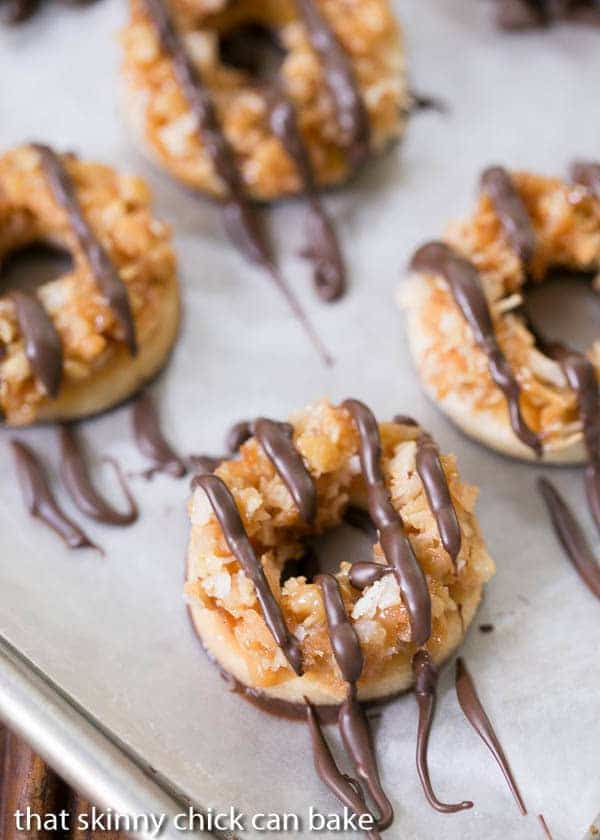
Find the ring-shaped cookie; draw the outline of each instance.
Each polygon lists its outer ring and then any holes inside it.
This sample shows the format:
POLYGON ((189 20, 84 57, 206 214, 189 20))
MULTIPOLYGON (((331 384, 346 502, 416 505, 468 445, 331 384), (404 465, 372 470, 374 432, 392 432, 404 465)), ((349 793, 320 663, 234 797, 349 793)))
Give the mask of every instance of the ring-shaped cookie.
POLYGON ((343 638, 351 631, 338 626, 346 621, 358 637, 364 663, 352 677, 361 700, 384 699, 406 689, 413 683, 412 659, 416 650, 425 646, 436 663, 446 659, 461 642, 479 603, 484 582, 493 574, 494 566, 486 550, 473 512, 477 491, 459 481, 454 457, 441 455, 431 437, 409 418, 378 424, 368 408, 352 399, 337 407, 325 401, 312 404, 284 424, 262 419, 251 424, 253 436, 242 445, 238 457, 223 462, 213 472, 197 476, 189 508, 191 527, 187 558, 187 598, 192 621, 206 650, 245 693, 285 713, 305 715, 305 699, 332 710, 345 699, 347 677, 341 667, 343 645, 336 642, 335 624, 343 638), (350 505, 368 509, 379 536, 369 560, 353 566, 343 561, 331 579, 337 581, 345 610, 344 621, 326 616, 325 587, 301 574, 281 580, 287 565, 304 554, 307 539, 339 525, 350 505))
POLYGON ((176 335, 179 317, 179 293, 169 228, 151 216, 149 190, 139 178, 119 174, 107 166, 81 161, 71 155, 60 156, 45 145, 27 145, 12 150, 0 157, 0 261, 17 250, 39 243, 50 244, 70 253, 73 265, 69 272, 40 286, 36 291, 6 290, 0 299, 0 408, 8 425, 25 425, 40 421, 68 420, 102 411, 126 399, 157 372, 165 362, 176 335))

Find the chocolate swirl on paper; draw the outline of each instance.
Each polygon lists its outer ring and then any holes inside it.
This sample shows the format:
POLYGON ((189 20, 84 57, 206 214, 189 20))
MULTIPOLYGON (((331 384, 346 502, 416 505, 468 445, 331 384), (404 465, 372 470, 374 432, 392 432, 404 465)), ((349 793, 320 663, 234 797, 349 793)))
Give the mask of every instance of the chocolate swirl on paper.
POLYGON ((252 547, 245 530, 233 496, 223 481, 214 475, 204 474, 195 477, 192 487, 199 487, 205 492, 220 525, 228 547, 240 564, 244 572, 253 583, 265 622, 273 637, 296 674, 302 675, 302 654, 300 645, 287 628, 283 615, 267 581, 263 568, 252 547))
POLYGON ((419 712, 416 754, 417 771, 427 800, 434 809, 443 813, 453 813, 472 808, 474 803, 470 801, 464 801, 454 804, 449 804, 441 802, 434 793, 431 782, 428 764, 428 748, 430 732, 435 710, 438 676, 438 672, 427 649, 420 649, 413 658, 412 665, 415 682, 414 690, 419 712))
POLYGON ((526 815, 526 808, 505 754, 492 725, 482 705, 470 674, 462 658, 458 658, 456 664, 456 675, 455 682, 457 698, 466 718, 489 749, 501 769, 504 776, 522 815, 526 815))
POLYGON ((538 487, 543 497, 550 515, 554 529, 569 559, 577 572, 593 594, 600 600, 600 566, 594 556, 583 531, 570 508, 551 482, 545 478, 539 478, 538 487))
POLYGON ((293 429, 289 424, 284 424, 265 418, 258 418, 252 425, 253 434, 285 484, 289 491, 304 521, 309 524, 314 522, 317 511, 317 497, 315 484, 300 455, 294 446, 292 437, 293 429))
POLYGON ((59 430, 59 440, 61 457, 60 472, 63 483, 71 498, 78 509, 87 516, 106 524, 120 526, 133 524, 139 518, 139 510, 117 462, 112 461, 121 489, 127 501, 127 511, 121 512, 115 508, 101 496, 92 484, 82 449, 72 426, 63 424, 59 430))
POLYGON ((223 216, 226 230, 231 240, 246 259, 264 269, 285 298, 293 313, 326 364, 331 364, 332 360, 296 298, 277 271, 258 223, 256 213, 246 198, 243 184, 236 162, 234 153, 223 131, 211 96, 195 67, 191 61, 162 0, 143 0, 146 11, 159 36, 161 48, 170 58, 176 79, 192 113, 197 121, 199 138, 208 155, 217 174, 226 186, 228 195, 223 204, 223 216))
POLYGON ((60 508, 53 495, 44 472, 43 466, 34 451, 29 447, 14 438, 11 443, 18 478, 21 488, 25 504, 31 516, 39 519, 58 534, 70 549, 85 548, 99 548, 88 537, 60 508))
POLYGON ((360 457, 362 472, 367 488, 369 512, 373 521, 377 527, 383 552, 397 579, 409 617, 411 629, 411 641, 418 646, 424 645, 431 633, 431 601, 425 577, 403 528, 402 519, 392 504, 381 470, 381 446, 377 423, 369 408, 357 400, 349 399, 342 404, 350 413, 358 430, 360 439, 360 457))
POLYGON ((596 525, 600 529, 600 390, 594 366, 585 355, 568 347, 560 342, 542 342, 542 351, 559 363, 570 387, 575 393, 583 429, 583 437, 588 459, 585 474, 585 481, 588 504, 596 525))
POLYGON ((33 143, 32 148, 36 150, 40 157, 42 168, 49 183, 56 201, 66 213, 73 233, 88 263, 96 284, 106 300, 123 332, 125 342, 132 356, 137 353, 137 345, 134 321, 126 287, 115 268, 111 263, 106 251, 92 230, 84 215, 75 193, 72 181, 59 156, 47 146, 33 143))
POLYGON ((62 376, 63 353, 61 339, 52 321, 36 295, 18 291, 11 291, 10 296, 14 304, 17 320, 20 330, 25 340, 25 353, 34 374, 40 381, 49 397, 55 398, 58 393, 62 376))
POLYGON ((461 545, 461 529, 455 509, 453 505, 447 480, 441 463, 439 450, 432 436, 427 433, 422 433, 417 439, 416 463, 417 471, 421 479, 430 509, 435 519, 442 544, 452 559, 455 568, 461 545))
MULTIPOLYGON (((311 738, 315 770, 319 777, 341 802, 359 816, 372 816, 366 805, 366 803, 358 782, 340 771, 337 766, 322 732, 316 712, 309 700, 305 696, 307 720, 311 738)), ((369 840, 380 840, 380 836, 378 829, 374 828, 366 833, 369 840)))
POLYGON ((339 246, 332 223, 328 217, 316 189, 313 169, 308 150, 299 129, 293 105, 282 93, 275 91, 271 95, 269 122, 273 132, 295 163, 309 205, 306 237, 308 244, 303 253, 314 265, 314 284, 318 294, 323 300, 334 301, 342 295, 345 289, 345 269, 339 246))
POLYGON ((479 275, 472 263, 454 253, 450 247, 442 242, 431 242, 421 247, 412 258, 411 265, 412 269, 419 272, 429 272, 441 275, 449 285, 453 298, 473 333, 475 341, 488 358, 489 371, 493 380, 506 397, 512 429, 517 437, 540 458, 542 451, 540 439, 527 425, 522 416, 519 399, 520 395, 520 388, 497 342, 490 312, 481 284, 479 275))
POLYGON ((333 100, 338 127, 342 133, 351 165, 356 168, 369 156, 370 128, 367 110, 361 95, 350 59, 330 26, 315 4, 314 0, 295 0, 298 11, 305 25, 311 45, 321 61, 325 82, 333 100))
POLYGON ((536 245, 535 234, 528 211, 509 174, 503 167, 495 166, 485 170, 481 177, 481 187, 489 195, 507 240, 522 262, 527 265, 533 257, 536 245))
POLYGON ((329 574, 317 575, 315 581, 320 587, 323 599, 330 641, 335 658, 343 678, 348 685, 347 696, 339 711, 338 724, 346 750, 351 757, 358 777, 364 782, 379 811, 380 816, 377 822, 378 830, 384 830, 393 822, 393 809, 382 787, 368 722, 361 706, 356 697, 357 691, 356 684, 362 672, 364 661, 358 637, 348 617, 337 579, 329 574))
POLYGON ((574 182, 583 186, 589 190, 596 198, 600 200, 600 163, 596 162, 582 161, 576 161, 572 163, 570 171, 571 177, 574 182))
POLYGON ((162 472, 177 478, 183 477, 187 471, 185 463, 174 451, 165 438, 161 428, 155 405, 148 393, 144 392, 133 403, 132 422, 135 439, 140 452, 152 461, 153 466, 144 472, 145 478, 152 478, 157 472, 162 472))

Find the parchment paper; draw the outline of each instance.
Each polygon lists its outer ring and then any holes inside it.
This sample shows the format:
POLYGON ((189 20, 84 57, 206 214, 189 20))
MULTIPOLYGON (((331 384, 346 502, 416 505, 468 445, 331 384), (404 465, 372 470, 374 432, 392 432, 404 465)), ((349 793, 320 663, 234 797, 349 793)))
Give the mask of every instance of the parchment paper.
MULTIPOLYGON (((572 156, 600 156, 600 33, 570 26, 523 36, 499 35, 490 24, 491 3, 472 0, 398 0, 393 4, 405 27, 412 82, 417 90, 442 97, 450 105, 450 114, 423 113, 412 118, 406 140, 346 188, 328 197, 351 269, 349 295, 335 306, 323 306, 312 295, 308 267, 295 256, 302 241, 303 207, 291 201, 269 213, 285 272, 337 359, 331 371, 323 368, 268 281, 242 263, 225 240, 214 207, 186 193, 138 157, 120 121, 117 107, 118 29, 126 15, 122 2, 104 0, 83 11, 50 2, 34 22, 13 31, 0 29, 0 146, 4 148, 28 139, 40 139, 145 175, 155 188, 157 214, 174 225, 185 309, 182 333, 168 370, 154 389, 171 438, 185 452, 221 452, 223 431, 233 420, 263 414, 279 417, 325 394, 336 400, 352 395, 367 401, 382 419, 400 411, 413 413, 435 434, 444 450, 459 453, 462 475, 482 487, 479 516, 498 570, 463 652, 506 749, 531 814, 521 818, 491 757, 464 719, 456 701, 450 669, 444 675, 431 748, 431 775, 442 798, 474 798, 476 809, 449 817, 436 814, 425 803, 414 769, 415 707, 410 695, 385 708, 375 730, 384 783, 396 806, 397 821, 386 837, 421 840, 501 840, 542 837, 534 815, 542 811, 556 838, 580 838, 600 807, 598 605, 563 557, 534 486, 537 468, 504 460, 461 436, 423 396, 408 357, 403 322, 392 297, 415 245, 441 232, 446 221, 471 206, 480 168, 493 162, 563 175, 572 156), (478 622, 493 622, 494 632, 485 636, 476 630, 478 622)), ((67 552, 56 537, 26 517, 8 456, 9 433, 2 432, 0 470, 2 557, 0 561, 0 630, 77 700, 162 773, 207 807, 306 814, 311 804, 324 813, 340 809, 314 775, 305 727, 268 718, 229 692, 205 658, 189 628, 181 592, 186 535, 187 482, 161 477, 134 485, 144 515, 136 527, 119 531, 85 524, 107 551, 105 561, 92 552, 67 552)), ((131 441, 128 407, 86 424, 84 434, 97 455, 111 453, 133 470, 143 464, 131 441)), ((581 469, 547 470, 578 509, 597 548, 584 503, 581 469)), ((54 431, 45 429, 18 434, 56 462, 54 431)))

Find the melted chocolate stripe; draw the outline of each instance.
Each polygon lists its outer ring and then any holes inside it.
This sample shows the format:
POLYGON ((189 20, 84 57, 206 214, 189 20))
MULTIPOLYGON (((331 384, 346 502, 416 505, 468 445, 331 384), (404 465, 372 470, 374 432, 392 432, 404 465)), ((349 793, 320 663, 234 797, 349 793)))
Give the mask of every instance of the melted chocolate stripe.
POLYGON ((481 177, 481 187, 488 193, 505 234, 508 241, 523 263, 528 264, 534 255, 536 244, 535 234, 528 211, 509 174, 503 167, 497 166, 486 169, 481 177))
POLYGON ((60 472, 63 483, 71 498, 79 510, 87 516, 106 524, 122 526, 129 525, 136 521, 139 516, 138 508, 118 464, 113 462, 122 491, 127 499, 128 511, 121 513, 100 496, 92 484, 82 450, 71 426, 61 425, 59 432, 59 439, 61 454, 60 472))
POLYGON ((57 503, 51 491, 42 465, 34 451, 23 443, 13 439, 11 445, 20 484, 25 504, 31 516, 38 518, 58 534, 71 549, 82 548, 98 548, 76 524, 66 516, 57 503))
POLYGON ((583 429, 583 434, 588 460, 585 475, 586 491, 589 507, 597 527, 600 528, 600 390, 594 366, 586 356, 558 342, 544 342, 542 344, 542 351, 560 364, 570 387, 575 392, 583 429))
POLYGON ((127 290, 116 269, 111 263, 107 253, 97 238, 84 216, 71 180, 58 155, 49 147, 34 143, 33 147, 40 156, 42 167, 49 182, 56 201, 66 212, 72 229, 88 262, 95 281, 102 294, 106 299, 124 333, 125 341, 132 355, 136 355, 137 349, 135 327, 127 290))
POLYGON ((332 360, 296 298, 276 269, 263 236, 259 228, 256 215, 246 198, 233 152, 222 129, 210 94, 189 58, 162 0, 143 0, 145 8, 158 34, 162 49, 171 59, 176 78, 191 111, 197 120, 199 139, 210 158, 216 172, 228 189, 228 197, 223 206, 223 216, 226 229, 231 241, 249 261, 265 269, 286 300, 292 311, 326 364, 331 364, 332 360))
POLYGON ((422 433, 417 440, 416 466, 423 485, 430 509, 435 519, 442 544, 452 559, 455 568, 461 545, 461 530, 455 509, 453 505, 447 480, 440 460, 438 447, 432 437, 426 433, 422 433))
POLYGON ((381 447, 377 422, 368 407, 356 400, 346 400, 343 405, 351 414, 360 436, 360 457, 362 472, 367 488, 370 515, 378 529, 383 552, 397 579, 410 620, 412 642, 418 646, 424 645, 431 633, 431 601, 425 577, 403 528, 401 517, 392 504, 381 471, 381 447))
POLYGON ((156 472, 164 472, 174 477, 179 478, 185 475, 187 470, 183 461, 173 450, 166 440, 162 432, 154 403, 148 393, 142 393, 136 400, 133 406, 132 417, 133 428, 136 442, 142 454, 153 462, 153 466, 146 474, 149 478, 156 472))
MULTIPOLYGON (((371 815, 367 807, 359 785, 354 779, 342 773, 337 766, 322 732, 315 709, 305 697, 307 720, 311 737, 315 768, 318 776, 342 803, 358 815, 371 815)), ((380 840, 380 833, 374 829, 366 833, 370 840, 380 840)))
POLYGON ((261 564, 254 551, 245 530, 233 496, 223 481, 214 475, 206 474, 195 477, 193 487, 201 487, 206 494, 223 532, 227 545, 240 564, 245 574, 252 580, 265 622, 276 642, 283 652, 292 668, 299 676, 302 672, 302 654, 300 645, 287 628, 280 608, 270 588, 261 564))
POLYGON ((473 802, 465 801, 455 804, 447 804, 440 801, 434 793, 431 782, 428 764, 428 747, 431 728, 435 709, 438 677, 438 672, 427 650, 421 648, 413 658, 412 665, 415 682, 415 695, 419 712, 416 754, 417 771, 427 800, 434 809, 443 813, 453 813, 473 807, 473 802))
POLYGON ((270 125, 273 132, 279 139, 286 151, 294 161, 302 183, 304 193, 309 201, 307 232, 308 245, 302 254, 312 261, 314 268, 314 283, 319 296, 326 301, 333 301, 343 294, 345 287, 345 269, 334 229, 327 215, 317 192, 309 153, 298 127, 293 104, 282 94, 274 91, 270 111, 270 125))
POLYGON ((315 581, 319 586, 321 590, 328 628, 328 632, 335 658, 344 680, 354 686, 360 677, 363 667, 363 655, 357 635, 347 615, 341 592, 336 578, 329 574, 321 574, 316 577, 315 581))
POLYGON ((466 718, 489 749, 499 766, 504 776, 522 815, 527 813, 525 805, 500 742, 478 696, 476 689, 469 672, 463 660, 458 658, 456 664, 456 678, 455 682, 457 698, 466 718))
POLYGON ((596 198, 600 200, 600 163, 594 162, 575 161, 571 166, 571 177, 573 181, 587 188, 596 198))
POLYGON ((225 447, 230 454, 234 454, 238 452, 241 447, 252 435, 252 431, 251 422, 242 420, 232 426, 226 434, 225 443, 225 447))
POLYGON ((369 153, 370 129, 368 114, 359 90, 351 62, 333 31, 315 4, 314 0, 296 0, 296 6, 305 24, 310 42, 322 64, 325 82, 333 98, 337 123, 345 138, 345 144, 348 148, 350 162, 354 167, 362 163, 369 153))
POLYGON ((357 589, 362 590, 370 586, 388 574, 393 573, 393 569, 389 566, 369 561, 359 561, 352 564, 349 574, 349 579, 352 586, 357 589))
POLYGON ((16 315, 20 330, 25 340, 25 352, 34 374, 42 384, 49 397, 55 398, 59 391, 62 374, 63 355, 60 337, 52 321, 41 303, 35 295, 13 290, 10 295, 15 307, 16 315))
POLYGON ((572 511, 550 481, 541 477, 538 481, 538 487, 544 499, 551 517, 554 529, 570 561, 584 582, 595 596, 600 600, 600 566, 597 562, 582 530, 572 511))
POLYGON ((289 426, 264 418, 260 418, 253 422, 253 432, 255 437, 288 489, 304 521, 309 524, 314 522, 317 512, 317 496, 315 484, 300 455, 294 446, 291 434, 293 430, 289 426))
POLYGON ((346 750, 351 757, 358 777, 364 782, 379 811, 379 818, 377 822, 377 828, 382 831, 389 827, 393 822, 394 814, 393 808, 382 786, 369 724, 363 708, 356 698, 356 693, 353 686, 340 709, 338 719, 338 724, 346 750))
POLYGON ((506 397, 512 429, 520 440, 540 457, 542 450, 539 438, 526 424, 522 416, 519 400, 520 388, 497 342, 489 309, 476 268, 467 260, 454 253, 449 246, 441 242, 431 242, 418 249, 411 262, 412 269, 419 272, 428 272, 440 274, 446 281, 457 305, 473 333, 476 343, 487 356, 489 369, 492 379, 506 397))

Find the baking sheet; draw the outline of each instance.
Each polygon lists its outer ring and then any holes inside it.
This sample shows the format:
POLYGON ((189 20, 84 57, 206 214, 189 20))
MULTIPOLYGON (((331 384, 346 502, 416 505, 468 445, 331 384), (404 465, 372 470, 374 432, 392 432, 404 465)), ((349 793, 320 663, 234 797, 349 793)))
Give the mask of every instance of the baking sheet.
MULTIPOLYGON (((492 162, 563 174, 572 156, 599 156, 600 115, 595 107, 600 69, 599 31, 573 27, 515 37, 498 35, 490 24, 491 3, 480 0, 397 0, 394 5, 405 27, 412 83, 420 91, 443 97, 452 109, 446 116, 430 112, 414 116, 405 141, 345 189, 328 197, 351 269, 349 295, 333 307, 322 306, 311 293, 308 267, 295 256, 301 243, 302 206, 290 201, 268 215, 286 273, 337 360, 332 370, 323 368, 267 280, 244 264, 226 243, 214 207, 187 194, 139 158, 118 118, 116 34, 126 12, 118 0, 104 0, 82 11, 50 3, 32 23, 12 31, 0 28, 0 147, 35 138, 146 175, 155 190, 157 214, 174 224, 184 302, 184 324, 170 367, 154 388, 169 434, 183 452, 221 451, 223 430, 235 419, 263 414, 279 417, 323 394, 337 400, 352 394, 368 402, 381 418, 408 411, 434 432, 444 450, 458 452, 462 475, 483 487, 478 513, 499 573, 490 584, 478 621, 494 623, 494 633, 470 632, 463 651, 506 749, 531 814, 520 818, 496 766, 459 711, 449 670, 444 674, 431 748, 431 773, 441 798, 474 798, 475 810, 449 816, 438 815, 426 805, 414 769, 415 706, 410 696, 385 708, 375 730, 385 783, 398 813, 389 838, 488 840, 542 836, 534 816, 542 811, 556 839, 582 837, 600 807, 598 605, 563 558, 533 485, 538 469, 505 460, 464 438, 423 398, 409 361, 402 320, 392 301, 414 245, 439 233, 449 218, 471 207, 480 168, 492 162)), ((185 506, 187 483, 159 476, 151 483, 134 483, 143 514, 137 526, 120 531, 85 524, 107 551, 104 561, 92 552, 67 552, 54 535, 26 518, 8 458, 8 433, 2 431, 0 473, 2 556, 0 563, 0 632, 119 738, 189 796, 208 807, 307 814, 310 805, 327 814, 340 809, 313 774, 305 727, 267 717, 228 692, 202 653, 188 626, 181 592, 187 529, 185 506)), ((142 465, 131 439, 127 407, 88 423, 83 431, 96 455, 111 453, 132 470, 142 465)), ((549 471, 587 522, 581 470, 549 471)), ((42 429, 19 434, 56 463, 54 431, 42 429)))

